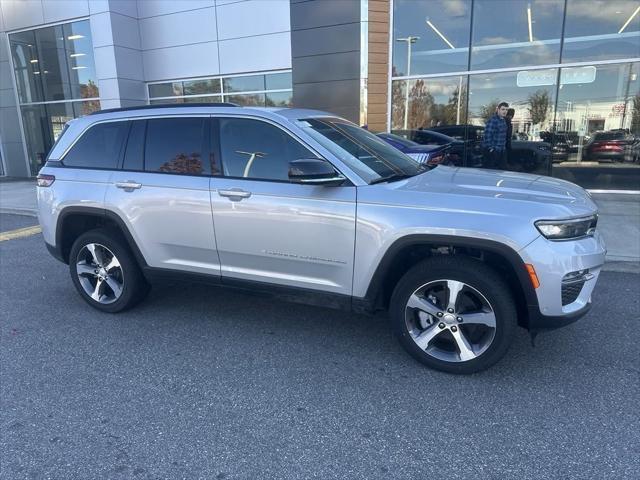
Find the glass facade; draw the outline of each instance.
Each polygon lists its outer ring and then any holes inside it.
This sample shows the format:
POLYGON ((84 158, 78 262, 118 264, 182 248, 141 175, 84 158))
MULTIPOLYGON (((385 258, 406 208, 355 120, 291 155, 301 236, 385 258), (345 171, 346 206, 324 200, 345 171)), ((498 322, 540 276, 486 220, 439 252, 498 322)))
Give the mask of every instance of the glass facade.
POLYGON ((183 81, 174 81, 148 85, 150 104, 174 103, 229 102, 245 106, 287 107, 292 105, 292 82, 291 71, 265 74, 213 78, 183 81))
POLYGON ((534 172, 564 178, 591 189, 640 189, 640 2, 635 0, 393 0, 392 72, 390 128, 408 138, 428 137, 425 131, 436 131, 464 141, 465 152, 460 164, 478 167, 486 166, 482 144, 484 128, 499 102, 507 102, 514 111, 511 123, 512 133, 507 152, 509 170, 534 172))
POLYGON ((68 120, 98 110, 100 107, 89 21, 86 20, 10 34, 9 39, 23 126, 32 175, 36 174, 42 165, 50 149, 68 120))

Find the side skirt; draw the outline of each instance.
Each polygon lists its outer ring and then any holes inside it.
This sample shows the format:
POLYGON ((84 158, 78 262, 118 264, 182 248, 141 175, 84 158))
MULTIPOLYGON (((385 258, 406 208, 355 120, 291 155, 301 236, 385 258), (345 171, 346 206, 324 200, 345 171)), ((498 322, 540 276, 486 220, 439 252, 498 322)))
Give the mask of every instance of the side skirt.
POLYGON ((347 295, 323 292, 304 288, 276 285, 268 283, 251 281, 196 273, 191 273, 151 267, 142 267, 145 278, 151 283, 160 283, 173 281, 198 283, 228 288, 259 296, 272 298, 282 301, 329 308, 337 310, 350 311, 357 313, 372 313, 373 311, 366 299, 352 297, 347 295))

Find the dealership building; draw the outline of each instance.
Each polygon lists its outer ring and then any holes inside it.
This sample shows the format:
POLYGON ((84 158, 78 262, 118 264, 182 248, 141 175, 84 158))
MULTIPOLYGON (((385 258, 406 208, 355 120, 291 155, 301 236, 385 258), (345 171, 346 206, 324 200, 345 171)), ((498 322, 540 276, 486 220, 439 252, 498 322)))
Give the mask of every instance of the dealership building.
MULTIPOLYGON (((439 130, 469 145, 501 100, 513 107, 513 140, 523 152, 549 148, 549 163, 533 172, 567 179, 593 190, 640 191, 640 1, 634 0, 0 0, 0 175, 12 177, 36 176, 54 142, 68 120, 102 109, 164 103, 223 102, 266 107, 290 106, 322 109, 377 131, 439 130)), ((509 167, 517 171, 527 171, 515 156, 509 167)))

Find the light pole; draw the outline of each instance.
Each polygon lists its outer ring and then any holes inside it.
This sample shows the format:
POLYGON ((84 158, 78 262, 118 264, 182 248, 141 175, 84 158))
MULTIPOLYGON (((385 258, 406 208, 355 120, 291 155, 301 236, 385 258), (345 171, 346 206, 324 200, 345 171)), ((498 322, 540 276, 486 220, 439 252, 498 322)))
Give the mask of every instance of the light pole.
MULTIPOLYGON (((406 76, 410 76, 411 56, 411 45, 421 38, 418 36, 410 36, 403 38, 397 38, 396 41, 401 42, 407 42, 407 71, 406 76)), ((405 88, 405 97, 404 120, 404 130, 407 130, 408 124, 408 110, 409 88, 409 81, 407 78, 405 88)))

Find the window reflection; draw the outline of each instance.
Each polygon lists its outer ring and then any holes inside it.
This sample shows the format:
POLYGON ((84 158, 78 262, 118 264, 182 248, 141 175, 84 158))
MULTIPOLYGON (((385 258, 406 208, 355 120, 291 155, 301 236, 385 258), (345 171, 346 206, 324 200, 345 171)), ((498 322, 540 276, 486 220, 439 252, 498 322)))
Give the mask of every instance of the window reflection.
POLYGON ((414 74, 440 73, 467 70, 471 12, 471 0, 433 0, 429 1, 397 0, 394 2, 393 49, 393 76, 402 76, 414 74))
POLYGON ((629 58, 638 57, 640 53, 640 3, 635 0, 568 0, 567 5, 564 44, 562 58, 563 63, 571 62, 607 60, 619 58, 629 58))
POLYGON ((560 43, 564 5, 564 0, 475 0, 473 15, 473 37, 471 59, 471 70, 480 70, 494 68, 505 68, 517 66, 553 64, 558 63, 560 55, 560 43))
MULTIPOLYGON (((495 113, 499 102, 507 102, 514 111, 511 126, 510 149, 507 150, 507 170, 550 175, 552 158, 552 145, 542 140, 541 132, 549 131, 554 123, 555 85, 558 73, 557 69, 546 69, 538 71, 524 71, 473 75, 470 77, 469 96, 469 122, 476 138, 481 136, 481 130, 495 113)), ((483 164, 488 163, 485 151, 483 164)), ((480 143, 478 139, 474 145, 480 143)))
POLYGON ((452 77, 421 79, 406 81, 394 81, 392 85, 392 129, 423 129, 445 125, 463 124, 466 118, 467 92, 466 76, 452 77))
POLYGON ((36 174, 43 164, 50 149, 62 130, 66 122, 76 117, 90 113, 100 108, 99 95, 96 78, 89 21, 81 21, 10 34, 9 40, 28 154, 31 166, 31 173, 36 174), (76 101, 80 99, 92 99, 85 101, 76 101))
POLYGON ((176 103, 194 103, 229 102, 244 106, 264 106, 277 107, 292 106, 292 86, 291 71, 281 73, 271 73, 263 75, 255 75, 219 78, 210 78, 194 80, 169 82, 148 85, 150 104, 176 103), (224 89, 225 94, 220 93, 224 89))
POLYGON ((230 95, 224 95, 225 102, 235 103, 235 104, 243 106, 265 106, 265 94, 261 93, 256 94, 230 95))
POLYGON ((54 26, 9 35, 12 55, 20 102, 25 103, 66 100, 84 98, 97 98, 99 94, 97 86, 89 22, 81 21, 68 24, 54 26))
POLYGON ((210 169, 206 167, 202 160, 205 122, 202 118, 168 118, 164 119, 153 119, 148 121, 146 138, 145 157, 145 171, 196 175, 211 174, 210 169))
POLYGON ((640 63, 592 66, 593 74, 560 84, 556 117, 556 142, 567 144, 569 151, 568 159, 554 163, 554 175, 591 188, 628 188, 637 189, 640 181, 640 63))

